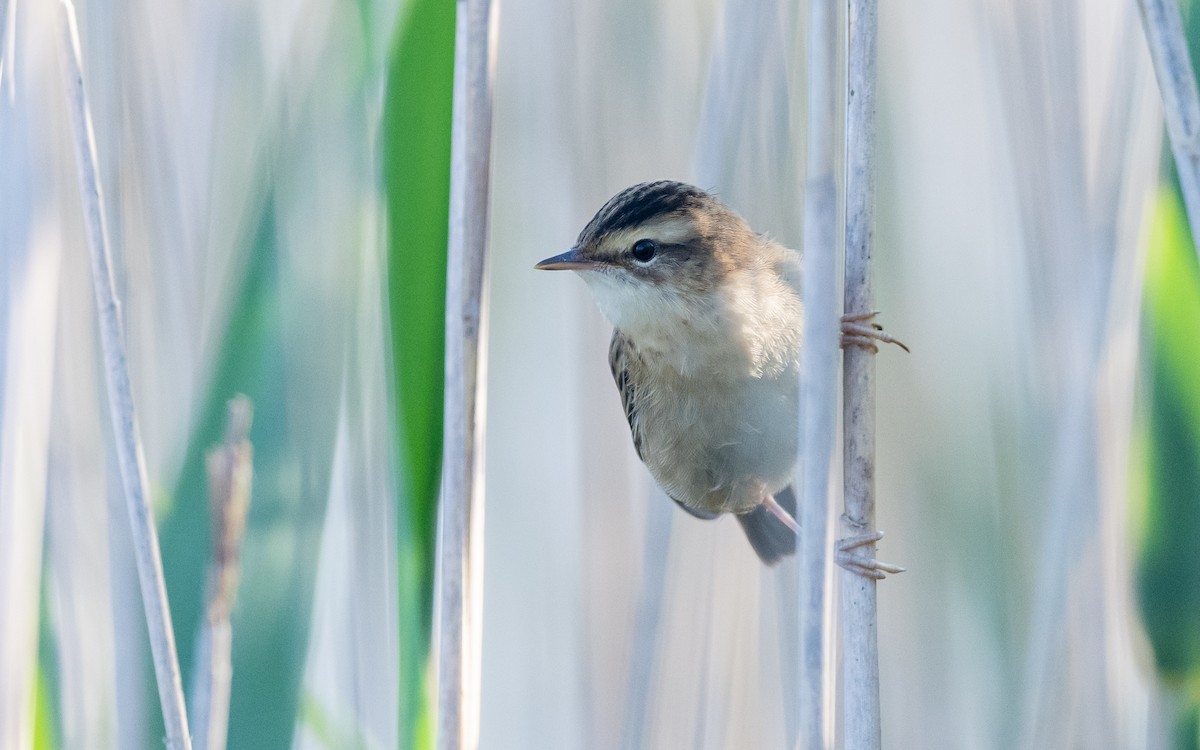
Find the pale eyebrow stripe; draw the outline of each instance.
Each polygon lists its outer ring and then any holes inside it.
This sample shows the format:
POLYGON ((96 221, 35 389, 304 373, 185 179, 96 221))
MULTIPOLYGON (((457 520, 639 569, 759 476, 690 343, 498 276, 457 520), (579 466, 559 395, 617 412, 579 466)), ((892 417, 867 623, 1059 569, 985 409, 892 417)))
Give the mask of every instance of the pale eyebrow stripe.
POLYGON ((662 217, 638 226, 620 230, 610 235, 608 241, 618 246, 630 246, 638 240, 646 238, 655 240, 664 244, 684 244, 696 238, 696 233, 694 223, 687 219, 679 217, 662 217))

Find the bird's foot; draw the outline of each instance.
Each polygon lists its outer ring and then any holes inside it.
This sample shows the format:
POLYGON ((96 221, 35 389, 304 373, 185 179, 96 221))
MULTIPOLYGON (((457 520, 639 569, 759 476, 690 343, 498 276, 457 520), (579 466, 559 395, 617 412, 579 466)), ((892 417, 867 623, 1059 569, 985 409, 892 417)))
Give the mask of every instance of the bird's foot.
POLYGON ((874 353, 878 353, 877 342, 896 344, 906 352, 910 351, 904 343, 888 335, 879 324, 867 322, 879 315, 879 310, 871 312, 848 314, 841 317, 841 347, 855 346, 870 350, 874 353))
POLYGON ((891 564, 885 563, 863 554, 856 554, 855 550, 879 541, 883 536, 883 532, 876 531, 871 533, 841 539, 837 544, 837 550, 835 554, 835 562, 846 570, 876 580, 883 580, 888 573, 897 574, 905 571, 905 568, 891 564))

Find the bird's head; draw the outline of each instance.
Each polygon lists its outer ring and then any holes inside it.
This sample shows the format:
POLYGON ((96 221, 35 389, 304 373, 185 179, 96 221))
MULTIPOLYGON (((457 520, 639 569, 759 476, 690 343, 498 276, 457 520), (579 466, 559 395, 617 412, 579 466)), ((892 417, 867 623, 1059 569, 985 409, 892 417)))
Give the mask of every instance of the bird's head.
POLYGON ((535 268, 545 270, 576 270, 589 285, 602 311, 614 326, 629 332, 648 326, 661 326, 674 319, 688 320, 706 314, 725 279, 751 263, 760 239, 740 216, 705 191, 681 182, 659 181, 635 185, 618 193, 601 208, 581 232, 573 248, 564 253, 541 261, 535 268))

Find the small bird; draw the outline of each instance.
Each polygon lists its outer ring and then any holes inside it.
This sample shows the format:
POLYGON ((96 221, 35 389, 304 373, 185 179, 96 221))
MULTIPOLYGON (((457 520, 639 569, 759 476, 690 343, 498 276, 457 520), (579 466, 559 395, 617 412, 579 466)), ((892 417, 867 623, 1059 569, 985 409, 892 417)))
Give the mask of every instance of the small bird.
MULTIPOLYGON (((741 216, 701 189, 673 180, 637 184, 616 194, 593 216, 569 251, 539 262, 536 269, 577 271, 590 288, 601 311, 614 327, 608 358, 638 455, 665 493, 689 514, 707 520, 732 512, 763 563, 773 564, 796 550, 796 500, 791 485, 796 464, 803 315, 800 254, 754 231, 741 216)), ((874 340, 895 342, 876 326, 863 324, 871 315, 843 318, 843 345, 874 346, 874 340)), ((871 569, 874 562, 855 559, 858 566, 871 569)), ((861 538, 843 546, 843 550, 863 544, 861 538)))

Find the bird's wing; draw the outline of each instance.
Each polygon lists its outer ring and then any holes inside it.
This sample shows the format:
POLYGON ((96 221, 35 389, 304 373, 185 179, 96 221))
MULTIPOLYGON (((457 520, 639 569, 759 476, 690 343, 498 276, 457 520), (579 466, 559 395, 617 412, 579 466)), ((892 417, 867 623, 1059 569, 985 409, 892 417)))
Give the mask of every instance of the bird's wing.
MULTIPOLYGON (((614 330, 610 345, 609 360, 610 368, 621 398, 625 415, 630 428, 634 446, 640 460, 645 461, 643 453, 643 436, 637 412, 636 386, 629 372, 630 360, 638 355, 629 339, 618 330, 614 330)), ((691 515, 706 520, 716 518, 718 514, 699 511, 688 506, 673 496, 672 500, 691 515)))
POLYGON ((610 345, 609 358, 610 369, 622 400, 624 412, 631 430, 634 446, 639 458, 644 461, 642 446, 642 436, 637 417, 636 409, 635 386, 631 378, 629 370, 630 358, 636 355, 629 340, 618 330, 614 330, 610 345))

